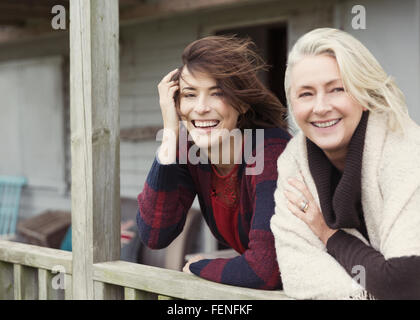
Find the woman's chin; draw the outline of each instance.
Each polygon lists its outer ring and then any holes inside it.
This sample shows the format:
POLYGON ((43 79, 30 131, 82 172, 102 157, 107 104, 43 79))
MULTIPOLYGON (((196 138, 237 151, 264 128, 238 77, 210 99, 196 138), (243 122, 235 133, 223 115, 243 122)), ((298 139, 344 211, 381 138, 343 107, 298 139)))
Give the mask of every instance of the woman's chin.
POLYGON ((310 139, 313 143, 317 145, 320 149, 327 153, 330 153, 343 148, 343 143, 337 139, 310 139))

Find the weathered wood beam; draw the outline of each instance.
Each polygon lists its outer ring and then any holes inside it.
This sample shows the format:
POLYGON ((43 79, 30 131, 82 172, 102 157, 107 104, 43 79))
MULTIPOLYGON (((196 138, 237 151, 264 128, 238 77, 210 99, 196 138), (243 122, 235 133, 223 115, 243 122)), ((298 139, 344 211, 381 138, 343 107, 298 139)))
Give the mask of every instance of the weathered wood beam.
MULTIPOLYGON (((283 291, 277 290, 271 291, 246 288, 227 285, 209 281, 196 276, 177 271, 123 261, 111 261, 113 262, 99 263, 94 265, 94 281, 107 283, 143 291, 157 293, 158 295, 184 299, 215 300, 227 300, 232 299, 239 300, 243 299, 250 300, 258 299, 269 300, 276 299, 280 300, 287 299, 292 299, 285 295, 283 291)), ((125 289, 128 298, 133 298, 132 290, 125 289)))
POLYGON ((72 274, 72 253, 70 252, 51 248, 41 247, 22 243, 0 240, 0 261, 28 266, 28 267, 39 268, 50 270, 55 266, 59 265, 64 267, 67 273, 72 274))
POLYGON ((0 23, 4 24, 5 22, 10 21, 17 21, 38 20, 51 21, 54 15, 51 13, 52 9, 55 5, 60 5, 64 6, 67 11, 69 7, 68 1, 61 1, 63 0, 51 2, 47 1, 38 1, 34 3, 11 2, 0 1, 0 23))
MULTIPOLYGON (((72 179, 72 225, 73 237, 72 241, 73 255, 73 299, 94 299, 93 263, 115 260, 120 258, 120 193, 119 170, 119 60, 118 41, 119 35, 118 0, 71 0, 70 5, 70 85, 71 131, 72 179)), ((109 287, 109 291, 102 293, 108 297, 118 296, 118 292, 109 287)))
POLYGON ((18 7, 22 7, 43 6, 49 6, 51 7, 58 4, 64 5, 68 6, 69 0, 1 0, 0 4, 0 8, 4 5, 12 5, 18 7))
MULTIPOLYGON (((178 13, 182 13, 204 9, 220 7, 224 6, 241 5, 252 3, 256 3, 258 1, 252 0, 163 0, 152 3, 147 3, 125 8, 121 8, 120 17, 121 21, 136 20, 140 20, 146 18, 154 18, 178 13)), ((259 2, 266 2, 271 0, 260 0, 259 2)))

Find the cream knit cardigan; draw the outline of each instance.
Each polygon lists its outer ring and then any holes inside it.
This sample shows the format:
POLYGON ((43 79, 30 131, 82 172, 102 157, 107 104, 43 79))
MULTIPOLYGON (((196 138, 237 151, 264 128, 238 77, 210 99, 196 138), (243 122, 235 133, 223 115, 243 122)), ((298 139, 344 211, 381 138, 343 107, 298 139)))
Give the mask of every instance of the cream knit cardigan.
MULTIPOLYGON (((379 112, 371 113, 368 119, 362 162, 361 183, 361 197, 365 220, 371 246, 383 254, 386 259, 420 254, 420 127, 408 118, 403 136, 386 128, 387 115, 379 112)), ((306 224, 287 209, 285 197, 283 191, 287 186, 287 177, 299 177, 300 170, 307 186, 319 205, 319 199, 314 182, 309 170, 305 137, 301 131, 290 142, 278 160, 278 179, 275 194, 275 213, 271 220, 271 228, 274 235, 277 257, 285 292, 288 296, 298 299, 327 299, 368 298, 366 292, 326 250, 325 246, 306 224)), ((347 232, 368 243, 356 229, 342 229, 347 232)), ((353 278, 361 270, 356 268, 353 278)))

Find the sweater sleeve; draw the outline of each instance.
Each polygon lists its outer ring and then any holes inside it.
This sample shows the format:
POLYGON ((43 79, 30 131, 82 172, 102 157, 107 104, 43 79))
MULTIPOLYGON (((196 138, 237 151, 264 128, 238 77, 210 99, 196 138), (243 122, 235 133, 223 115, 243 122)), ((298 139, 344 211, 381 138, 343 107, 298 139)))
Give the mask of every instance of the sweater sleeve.
POLYGON ((252 191, 250 195, 253 199, 254 206, 249 235, 249 240, 248 247, 242 255, 229 259, 209 259, 201 260, 190 265, 190 271, 199 276, 209 280, 231 285, 259 289, 273 290, 282 288, 282 284, 276 257, 273 234, 270 229, 270 220, 274 212, 274 192, 276 187, 277 175, 276 161, 280 153, 284 150, 287 140, 282 141, 282 143, 272 144, 264 150, 264 167, 262 173, 258 175, 247 177, 250 181, 252 191))
POLYGON ((328 241, 327 244, 327 251, 343 266, 350 276, 355 276, 357 272, 361 270, 362 274, 357 274, 361 278, 362 286, 364 281, 366 290, 376 298, 381 299, 420 299, 420 256, 413 256, 385 259, 383 255, 357 238, 339 229, 328 241))
POLYGON ((196 194, 193 181, 186 165, 182 165, 177 163, 166 165, 160 164, 156 158, 155 158, 146 180, 143 191, 138 196, 138 204, 137 223, 141 240, 144 244, 153 249, 160 249, 169 245, 181 232, 184 226, 186 220, 186 216, 191 206, 196 194))

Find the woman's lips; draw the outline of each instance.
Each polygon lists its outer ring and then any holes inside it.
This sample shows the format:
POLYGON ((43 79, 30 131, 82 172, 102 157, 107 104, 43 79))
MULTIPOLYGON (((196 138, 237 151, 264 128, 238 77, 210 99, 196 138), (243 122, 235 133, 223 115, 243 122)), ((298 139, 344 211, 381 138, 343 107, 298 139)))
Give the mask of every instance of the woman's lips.
POLYGON ((220 123, 220 121, 219 120, 215 120, 211 119, 213 120, 193 120, 191 121, 194 127, 195 128, 200 131, 209 132, 217 127, 220 123))
POLYGON ((311 123, 314 127, 322 129, 326 129, 331 128, 338 124, 341 120, 341 118, 337 119, 333 119, 331 120, 321 121, 311 122, 311 123))

